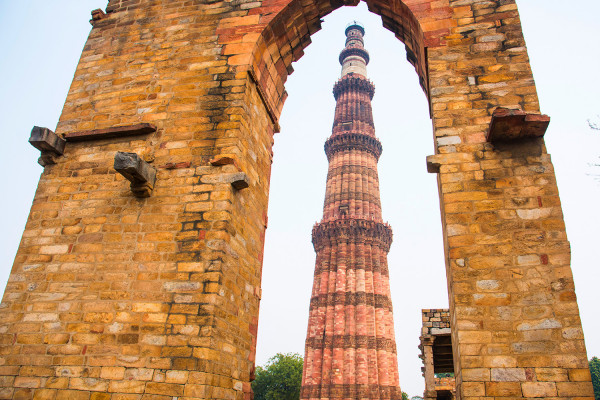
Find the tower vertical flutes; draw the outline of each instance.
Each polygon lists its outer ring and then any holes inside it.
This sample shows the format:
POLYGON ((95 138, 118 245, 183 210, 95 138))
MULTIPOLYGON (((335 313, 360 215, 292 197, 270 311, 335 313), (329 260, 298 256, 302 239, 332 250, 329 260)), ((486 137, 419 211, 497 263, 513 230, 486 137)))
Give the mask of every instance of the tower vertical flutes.
POLYGON ((367 79, 366 68, 370 57, 363 44, 364 28, 354 21, 346 29, 346 44, 339 57, 342 68, 341 78, 336 82, 333 89, 336 105, 332 134, 325 143, 325 150, 329 163, 322 221, 314 226, 312 234, 313 245, 317 254, 306 342, 301 398, 310 400, 325 399, 401 399, 387 262, 387 257, 392 239, 391 227, 382 221, 377 164, 382 148, 375 134, 371 104, 375 86, 367 79))

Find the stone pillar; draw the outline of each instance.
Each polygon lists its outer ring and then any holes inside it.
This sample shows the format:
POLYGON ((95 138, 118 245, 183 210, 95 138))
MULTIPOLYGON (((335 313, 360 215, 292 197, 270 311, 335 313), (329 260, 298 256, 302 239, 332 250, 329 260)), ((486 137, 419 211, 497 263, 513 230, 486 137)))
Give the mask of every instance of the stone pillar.
POLYGON ((518 109, 518 113, 531 115, 531 120, 542 120, 535 86, 515 2, 475 1, 466 6, 459 2, 449 2, 454 14, 451 33, 437 45, 428 48, 429 75, 432 111, 439 168, 438 182, 447 260, 447 270, 458 397, 464 399, 486 397, 592 397, 587 358, 570 265, 570 246, 567 238, 553 166, 542 137, 508 138, 496 141, 489 134, 494 111, 499 107, 518 109))
POLYGON ((424 372, 423 373, 425 380, 425 384, 424 399, 436 399, 435 380, 434 370, 433 347, 434 337, 423 339, 421 342, 423 357, 423 368, 424 372))

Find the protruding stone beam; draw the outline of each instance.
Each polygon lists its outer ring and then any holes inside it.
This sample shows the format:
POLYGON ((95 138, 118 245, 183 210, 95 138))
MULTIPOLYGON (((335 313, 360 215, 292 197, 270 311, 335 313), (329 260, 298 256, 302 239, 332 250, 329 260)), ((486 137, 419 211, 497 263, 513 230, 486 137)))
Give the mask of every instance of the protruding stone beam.
POLYGON ((426 157, 427 172, 430 173, 439 173, 440 171, 441 161, 438 156, 439 155, 431 155, 426 157))
POLYGON ((439 173, 442 166, 445 165, 467 163, 477 162, 476 161, 484 156, 483 151, 479 151, 475 153, 448 153, 431 155, 426 157, 427 169, 428 173, 439 173))
POLYGON ((101 9, 95 9, 91 11, 92 20, 91 18, 90 23, 93 26, 95 22, 100 20, 106 18, 107 14, 101 9))
POLYGON ((235 173, 230 175, 229 179, 231 180, 231 184, 233 188, 237 190, 241 190, 249 187, 249 179, 246 173, 242 172, 238 172, 240 173, 235 173))
POLYGON ((41 155, 37 162, 43 166, 54 164, 56 163, 55 157, 64 154, 65 140, 49 129, 44 127, 33 126, 29 140, 30 144, 37 149, 41 151, 41 155))
POLYGON ((156 178, 156 170, 152 167, 135 153, 117 152, 114 161, 114 169, 131 182, 131 189, 136 197, 149 197, 153 189, 156 178))
POLYGON ((218 183, 229 183, 233 188, 237 190, 241 190, 249 187, 249 179, 246 173, 242 172, 236 172, 234 173, 224 173, 204 175, 201 179, 202 184, 203 183, 213 184, 218 183))
POLYGON ((139 135, 147 134, 155 132, 157 129, 154 125, 147 123, 140 123, 140 124, 125 126, 121 126, 103 129, 66 133, 64 136, 65 140, 69 142, 74 142, 94 140, 139 135))
POLYGON ((249 187, 249 179, 246 173, 242 172, 239 167, 234 154, 219 154, 208 162, 213 166, 221 166, 232 165, 240 172, 234 173, 227 173, 215 175, 206 175, 206 182, 203 177, 203 182, 207 183, 230 183, 234 189, 239 190, 249 187))
POLYGON ((235 165, 238 170, 240 168, 237 166, 236 157, 236 156, 232 154, 220 154, 215 157, 208 162, 213 166, 235 165))
POLYGON ((550 116, 539 114, 527 113, 521 110, 510 109, 502 107, 499 107, 494 110, 487 135, 487 141, 491 142, 498 141, 508 141, 525 138, 543 137, 546 131, 550 121, 550 116))

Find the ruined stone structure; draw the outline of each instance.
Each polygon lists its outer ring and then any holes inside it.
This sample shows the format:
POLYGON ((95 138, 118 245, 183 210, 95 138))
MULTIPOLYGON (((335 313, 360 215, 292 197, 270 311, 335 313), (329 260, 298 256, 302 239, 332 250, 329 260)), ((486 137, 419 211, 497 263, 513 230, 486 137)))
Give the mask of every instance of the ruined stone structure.
POLYGON ((449 310, 445 309, 426 309, 422 311, 422 328, 419 347, 421 351, 420 357, 423 361, 423 365, 422 369, 425 382, 424 399, 429 400, 437 399, 440 400, 454 400, 456 393, 454 376, 438 377, 434 374, 453 374, 454 370, 452 348, 449 310))
POLYGON ((343 72, 333 88, 336 105, 332 134, 324 145, 329 164, 322 221, 314 226, 312 235, 314 247, 317 254, 306 341, 301 399, 313 400, 326 399, 401 399, 401 393, 398 380, 398 368, 387 258, 392 239, 392 230, 382 220, 377 163, 383 149, 375 134, 371 103, 376 88, 367 78, 368 53, 363 44, 364 27, 355 22, 346 27, 346 44, 339 57, 343 72))
MULTIPOLYGON (((36 130, 31 142, 41 149, 44 169, 0 309, 0 399, 250 399, 260 296, 261 265, 266 224, 273 137, 286 96, 284 83, 324 16, 343 5, 356 5, 357 0, 109 0, 106 10, 92 12, 92 27, 53 138, 48 130, 36 130), (117 152, 137 154, 116 160, 122 174, 114 169, 117 152)), ((428 158, 428 170, 437 174, 445 248, 457 397, 464 399, 549 397, 592 399, 592 389, 570 265, 570 254, 553 167, 542 137, 549 118, 541 116, 515 0, 367 0, 368 8, 382 17, 383 25, 403 41, 429 104, 434 128, 435 154, 428 158)))

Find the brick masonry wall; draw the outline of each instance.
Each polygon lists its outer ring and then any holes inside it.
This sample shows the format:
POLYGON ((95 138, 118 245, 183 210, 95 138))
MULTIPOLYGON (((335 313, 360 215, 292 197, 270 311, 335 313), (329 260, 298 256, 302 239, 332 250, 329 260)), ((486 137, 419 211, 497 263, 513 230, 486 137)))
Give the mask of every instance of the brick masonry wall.
MULTIPOLYGON (((147 122, 157 125, 157 133, 145 136, 67 144, 64 156, 43 172, 2 304, 0 331, 0 398, 31 399, 249 399, 260 293, 260 277, 270 171, 272 138, 285 97, 284 81, 319 25, 320 18, 343 4, 335 0, 312 2, 277 0, 228 2, 201 0, 110 0, 106 17, 95 21, 72 84, 56 132, 60 134, 147 122), (153 196, 139 201, 131 195, 128 182, 115 173, 111 164, 116 151, 136 151, 159 171, 153 196), (223 175, 243 170, 250 178, 250 188, 234 191, 223 175), (229 153, 236 165, 212 166, 210 160, 229 153)), ((382 16, 386 27, 403 39, 431 102, 445 241, 458 395, 463 398, 496 397, 593 397, 570 267, 570 255, 553 168, 542 139, 492 145, 484 140, 492 112, 498 106, 519 107, 530 113, 540 110, 514 0, 415 0, 397 1, 369 0, 369 8, 382 16)))
POLYGON ((493 145, 484 141, 492 110, 498 106, 517 107, 529 112, 539 112, 539 105, 515 2, 450 2, 456 23, 444 46, 428 49, 431 99, 438 157, 442 160, 438 179, 447 254, 452 333, 456 369, 457 391, 461 397, 550 397, 591 396, 585 348, 570 269, 570 249, 566 236, 553 168, 542 138, 493 145))
POLYGON ((422 330, 421 335, 425 336, 430 335, 443 334, 450 333, 450 317, 448 309, 423 309, 422 312, 422 330))
POLYGON ((250 376, 253 371, 260 291, 260 280, 273 128, 256 88, 247 73, 232 71, 213 37, 218 21, 210 12, 216 6, 157 1, 144 3, 142 7, 118 10, 96 23, 84 50, 57 129, 58 134, 145 122, 157 125, 156 134, 128 138, 69 143, 64 156, 44 170, 3 302, 1 332, 0 398, 73 399, 155 399, 217 399, 248 398, 250 376), (158 170, 155 190, 148 199, 134 198, 127 181, 115 172, 111 165, 116 151, 136 152, 158 170), (236 191, 223 176, 241 170, 249 176, 250 188, 236 191), (212 166, 208 161, 224 153, 236 160, 236 165, 212 166))
MULTIPOLYGON (((434 364, 439 365, 439 359, 435 361, 434 347, 435 343, 444 336, 448 336, 451 332, 450 313, 448 309, 422 309, 422 325, 419 348, 421 351, 420 357, 423 362, 422 370, 425 381, 425 388, 423 396, 426 399, 437 399, 440 391, 450 391, 453 399, 456 395, 456 381, 454 376, 441 378, 435 376, 435 371, 434 364)), ((450 357, 443 357, 451 363, 454 361, 451 353, 450 357)))

